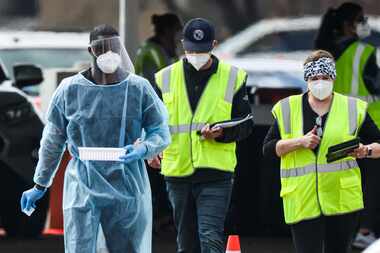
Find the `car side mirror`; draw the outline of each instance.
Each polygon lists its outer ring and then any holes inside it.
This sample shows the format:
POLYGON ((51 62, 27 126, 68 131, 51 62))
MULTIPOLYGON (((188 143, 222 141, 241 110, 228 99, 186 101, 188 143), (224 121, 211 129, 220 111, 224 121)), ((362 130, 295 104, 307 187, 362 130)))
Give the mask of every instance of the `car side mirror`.
POLYGON ((28 86, 34 86, 39 84, 43 81, 43 77, 41 68, 31 64, 15 64, 13 67, 14 76, 15 80, 14 82, 14 86, 20 89, 21 89, 28 86))

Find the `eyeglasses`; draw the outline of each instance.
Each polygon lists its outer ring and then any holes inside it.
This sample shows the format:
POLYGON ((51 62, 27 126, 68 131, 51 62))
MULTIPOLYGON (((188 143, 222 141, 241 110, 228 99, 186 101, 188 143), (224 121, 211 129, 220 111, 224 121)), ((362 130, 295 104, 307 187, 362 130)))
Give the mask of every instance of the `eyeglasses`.
POLYGON ((317 127, 317 135, 320 137, 322 137, 323 133, 322 122, 322 118, 323 117, 319 116, 315 119, 315 123, 317 127))

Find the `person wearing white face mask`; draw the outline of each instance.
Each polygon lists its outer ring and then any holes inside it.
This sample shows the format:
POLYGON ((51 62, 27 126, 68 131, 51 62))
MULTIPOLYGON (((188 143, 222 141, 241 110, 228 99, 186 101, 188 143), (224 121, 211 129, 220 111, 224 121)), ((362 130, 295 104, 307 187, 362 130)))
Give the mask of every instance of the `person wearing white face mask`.
POLYGON ((334 83, 334 90, 342 94, 361 98, 369 103, 368 111, 374 120, 378 127, 380 127, 380 89, 380 71, 378 67, 376 56, 376 47, 362 40, 370 36, 371 30, 367 17, 365 17, 362 6, 356 3, 346 2, 341 5, 336 9, 330 8, 324 16, 315 43, 315 49, 320 49, 328 51, 333 55, 336 60, 336 66, 338 75, 334 83))
POLYGON ((185 58, 163 69, 156 74, 156 83, 165 104, 169 112, 169 125, 173 143, 163 153, 162 162, 158 157, 150 161, 152 167, 161 167, 161 172, 165 177, 170 202, 173 208, 174 223, 177 229, 177 252, 224 253, 224 223, 230 200, 236 163, 236 142, 247 137, 252 133, 253 121, 249 120, 237 126, 228 129, 216 128, 209 125, 217 122, 246 117, 251 112, 245 87, 247 74, 242 70, 217 59, 211 52, 216 43, 214 28, 206 19, 197 18, 189 21, 183 29, 183 45, 185 52, 185 58))
POLYGON ((38 206, 38 201, 52 184, 63 152, 67 148, 72 158, 66 169, 63 202, 65 253, 94 253, 97 246, 100 251, 118 252, 150 253, 152 237, 152 212, 151 193, 148 178, 143 160, 158 155, 170 142, 170 134, 167 122, 168 115, 164 106, 147 80, 134 74, 134 70, 127 53, 117 31, 110 25, 101 25, 94 28, 90 35, 90 44, 88 51, 93 57, 91 68, 62 80, 53 96, 46 117, 46 122, 39 152, 39 159, 34 176, 35 186, 22 194, 20 203, 22 211, 29 215, 38 206), (118 160, 102 161, 83 159, 78 152, 81 147, 112 147, 122 148, 126 151, 118 160), (100 225, 105 237, 98 237, 100 225), (140 140, 143 130, 146 136, 140 140))
POLYGON ((333 91, 333 87, 336 76, 335 64, 332 55, 326 51, 319 50, 312 53, 307 59, 304 65, 304 79, 308 82, 308 93, 288 97, 278 102, 273 108, 272 112, 275 120, 264 141, 263 151, 265 156, 277 157, 281 158, 281 190, 280 195, 283 199, 285 222, 290 225, 295 247, 297 253, 350 253, 352 239, 356 229, 360 210, 364 208, 361 185, 361 171, 355 159, 380 158, 380 144, 374 141, 380 141, 380 132, 366 111, 367 103, 358 99, 342 95, 333 91), (331 163, 327 162, 326 156, 329 147, 350 140, 359 136, 362 142, 371 143, 367 145, 360 144, 349 156, 331 163))
MULTIPOLYGON (((359 98, 368 102, 368 112, 377 126, 380 127, 380 71, 378 67, 376 53, 376 47, 367 42, 362 41, 370 35, 371 31, 368 19, 365 15, 363 7, 356 3, 346 2, 336 8, 329 9, 324 16, 319 30, 315 45, 315 49, 323 49, 331 52, 336 60, 337 77, 334 83, 334 91, 338 92, 342 94, 359 98)), ((358 163, 363 170, 364 188, 368 196, 365 200, 365 204, 366 208, 363 212, 361 219, 361 227, 354 242, 354 246, 363 249, 372 243, 376 239, 373 231, 380 229, 375 225, 380 215, 378 211, 380 207, 378 197, 380 194, 380 189, 376 179, 380 177, 380 172, 377 167, 380 167, 380 161, 364 159, 358 163)))

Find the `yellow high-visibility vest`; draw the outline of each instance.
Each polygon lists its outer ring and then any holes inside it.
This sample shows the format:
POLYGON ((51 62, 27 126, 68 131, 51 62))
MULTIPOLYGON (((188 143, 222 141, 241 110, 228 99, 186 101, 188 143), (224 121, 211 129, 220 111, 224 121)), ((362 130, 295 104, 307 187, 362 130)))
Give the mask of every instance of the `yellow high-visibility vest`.
POLYGON ((161 165, 161 173, 166 176, 177 177, 182 177, 192 175, 197 168, 211 168, 223 171, 233 172, 236 165, 235 143, 220 143, 214 140, 203 140, 196 132, 200 130, 208 123, 210 124, 231 119, 232 103, 235 92, 243 85, 246 78, 246 73, 242 70, 220 61, 219 62, 217 72, 212 75, 205 88, 194 113, 192 111, 187 93, 185 81, 183 61, 181 60, 165 68, 156 74, 156 82, 161 90, 164 104, 166 105, 169 115, 169 125, 172 138, 172 141, 168 148, 163 152, 163 159, 161 165))
MULTIPOLYGON (((317 155, 311 149, 301 148, 281 157, 281 189, 280 196, 282 197, 286 224, 292 224, 303 220, 315 218, 321 215, 334 215, 352 212, 363 208, 363 202, 360 170, 355 159, 351 157, 347 157, 332 163, 327 163, 326 155, 329 147, 347 141, 356 137, 366 115, 367 103, 355 98, 344 96, 338 93, 334 93, 331 107, 323 131, 323 135, 317 155)), ((282 100, 275 105, 272 112, 278 123, 281 139, 287 139, 298 138, 304 136, 303 127, 302 95, 295 95, 282 100)))
POLYGON ((336 63, 337 77, 334 83, 334 91, 346 95, 362 99, 368 102, 368 112, 375 123, 380 129, 380 99, 373 96, 367 90, 363 77, 364 70, 369 58, 376 48, 369 44, 361 42, 354 42, 349 46, 341 56, 337 59, 336 63))

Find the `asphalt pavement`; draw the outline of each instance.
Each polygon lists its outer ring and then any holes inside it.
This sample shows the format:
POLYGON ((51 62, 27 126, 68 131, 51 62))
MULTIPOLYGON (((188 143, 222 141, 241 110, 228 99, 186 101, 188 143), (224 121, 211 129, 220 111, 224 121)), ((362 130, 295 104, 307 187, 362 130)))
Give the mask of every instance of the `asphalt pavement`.
MULTIPOLYGON (((46 236, 37 240, 15 239, 0 238, 0 252, 3 253, 64 253, 63 238, 62 236, 46 236)), ((242 253, 288 253, 295 252, 290 238, 278 237, 241 237, 241 247, 242 253)), ((153 242, 153 253, 175 253, 175 237, 173 233, 166 233, 154 237, 153 242)), ((361 251, 354 251, 354 253, 358 253, 361 251)))

